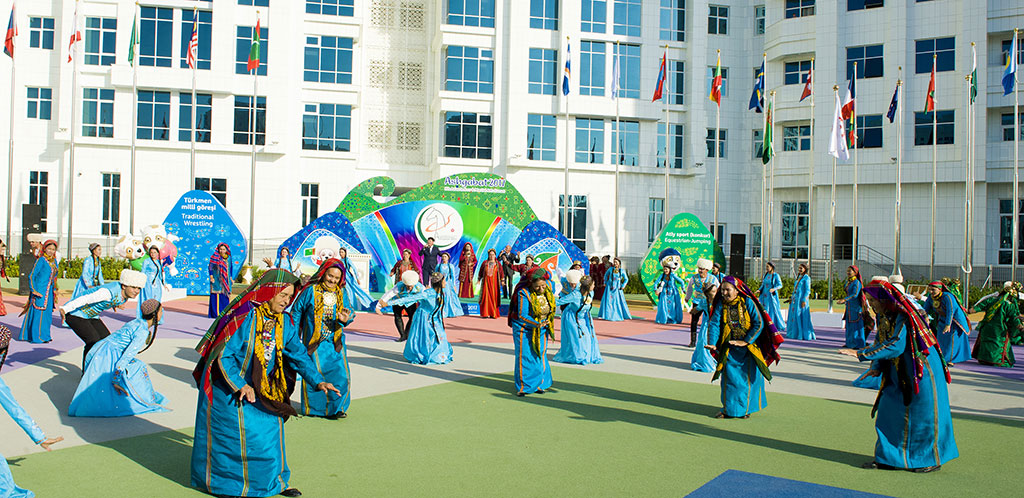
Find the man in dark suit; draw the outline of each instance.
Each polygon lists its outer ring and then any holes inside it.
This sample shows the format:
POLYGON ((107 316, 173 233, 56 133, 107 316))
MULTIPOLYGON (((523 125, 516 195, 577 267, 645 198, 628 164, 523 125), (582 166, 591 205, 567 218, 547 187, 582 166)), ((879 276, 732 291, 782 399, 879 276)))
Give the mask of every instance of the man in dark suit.
POLYGON ((433 237, 429 237, 427 240, 427 245, 422 248, 419 252, 419 254, 422 258, 422 262, 421 266, 422 272, 422 280, 426 285, 430 280, 430 276, 435 270, 440 252, 438 248, 434 245, 435 241, 433 237))
POLYGON ((519 258, 518 253, 512 254, 510 245, 506 245, 499 256, 499 260, 502 266, 502 277, 505 284, 502 289, 505 298, 509 298, 513 288, 512 283, 512 276, 516 273, 514 268, 515 264, 519 262, 519 258))

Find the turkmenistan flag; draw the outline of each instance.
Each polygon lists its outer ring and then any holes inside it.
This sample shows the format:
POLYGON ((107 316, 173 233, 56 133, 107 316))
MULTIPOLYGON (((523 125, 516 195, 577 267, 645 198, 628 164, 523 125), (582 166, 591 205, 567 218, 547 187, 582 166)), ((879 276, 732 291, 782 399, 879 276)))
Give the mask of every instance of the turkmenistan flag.
POLYGON ((260 21, 258 18, 253 34, 252 43, 247 63, 247 70, 251 71, 259 68, 260 62, 260 21))
POLYGON ((128 54, 128 61, 130 65, 134 66, 136 55, 136 47, 138 43, 137 28, 137 18, 133 19, 133 23, 130 40, 130 46, 128 54))
POLYGON ((774 155, 773 142, 773 109, 770 101, 768 105, 768 110, 766 114, 765 127, 763 132, 762 159, 763 164, 768 164, 774 155))
POLYGON ((973 105, 975 101, 978 92, 977 83, 978 75, 977 77, 976 62, 976 57, 975 46, 972 41, 972 71, 971 76, 970 99, 970 104, 973 105))

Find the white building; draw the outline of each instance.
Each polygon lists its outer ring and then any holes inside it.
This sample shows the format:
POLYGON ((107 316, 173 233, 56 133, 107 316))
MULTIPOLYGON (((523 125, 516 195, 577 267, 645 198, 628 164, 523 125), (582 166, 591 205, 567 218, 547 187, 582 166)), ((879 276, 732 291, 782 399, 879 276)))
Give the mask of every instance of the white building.
MULTIPOLYGON (((926 273, 929 260, 932 146, 914 144, 930 139, 931 125, 915 127, 915 112, 923 108, 933 52, 940 56, 937 91, 940 143, 937 155, 939 204, 935 261, 946 274, 959 266, 963 251, 966 89, 972 41, 977 43, 980 90, 977 106, 975 266, 1007 263, 1009 229, 1000 232, 1012 192, 1012 99, 1001 95, 1002 54, 1015 26, 1024 28, 1024 6, 1013 0, 838 0, 733 0, 711 3, 701 0, 152 0, 137 9, 133 0, 80 0, 81 45, 76 92, 72 83, 75 64, 66 62, 75 2, 68 0, 19 2, 14 107, 13 233, 19 240, 21 203, 45 203, 47 233, 67 239, 71 131, 75 132, 72 254, 81 255, 90 241, 102 241, 109 250, 119 233, 160 221, 190 183, 191 70, 184 66, 194 7, 200 10, 200 59, 196 77, 200 120, 195 165, 196 185, 220 195, 247 236, 252 184, 249 113, 255 80, 244 68, 257 16, 264 31, 257 125, 254 236, 259 256, 316 216, 335 208, 352 186, 372 176, 390 175, 400 187, 412 187, 458 172, 491 172, 508 177, 542 218, 557 225, 567 152, 574 221, 570 235, 590 253, 613 254, 617 228, 619 252, 634 269, 663 222, 666 189, 670 214, 688 210, 712 225, 716 157, 710 152, 717 107, 707 97, 718 48, 725 78, 720 118, 720 232, 727 247, 730 233, 747 234, 747 256, 757 249, 761 215, 761 161, 756 157, 763 116, 748 109, 755 70, 767 52, 767 89, 776 91, 776 168, 771 257, 828 257, 830 157, 827 153, 835 83, 845 92, 848 66, 859 60, 857 111, 865 146, 858 151, 860 257, 885 268, 895 253, 893 231, 896 127, 883 118, 903 66, 903 262, 926 273), (798 103, 811 58, 815 59, 814 151, 811 155, 809 99, 798 103), (668 104, 650 100, 667 44, 668 104), (128 61, 133 19, 138 14, 141 44, 135 68, 128 61), (566 39, 571 45, 571 94, 561 96, 566 39), (620 54, 621 98, 611 99, 615 53, 620 54), (665 114, 670 123, 668 187, 663 162, 665 114), (132 135, 137 137, 135 194, 130 184, 132 135), (615 161, 620 160, 619 219, 615 221, 615 161), (790 212, 811 213, 811 243, 807 243, 806 220, 790 212), (815 198, 806 203, 813 158, 815 198), (624 146, 617 148, 616 109, 624 146)), ((839 166, 836 224, 851 233, 853 161, 839 166)), ((10 77, 10 58, 0 62, 0 82, 10 77)))

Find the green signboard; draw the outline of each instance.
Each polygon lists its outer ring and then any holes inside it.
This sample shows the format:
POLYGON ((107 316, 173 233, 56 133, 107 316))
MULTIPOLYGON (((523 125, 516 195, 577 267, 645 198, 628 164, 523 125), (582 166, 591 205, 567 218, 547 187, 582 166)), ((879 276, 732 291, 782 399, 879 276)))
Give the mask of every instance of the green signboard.
POLYGON ((640 267, 640 276, 651 302, 655 302, 655 284, 662 272, 662 265, 659 259, 659 254, 666 249, 673 248, 681 254, 681 264, 675 272, 685 280, 696 271, 697 260, 703 258, 715 261, 725 268, 725 257, 721 248, 715 241, 711 233, 695 215, 688 213, 680 213, 674 217, 664 227, 650 247, 640 267))

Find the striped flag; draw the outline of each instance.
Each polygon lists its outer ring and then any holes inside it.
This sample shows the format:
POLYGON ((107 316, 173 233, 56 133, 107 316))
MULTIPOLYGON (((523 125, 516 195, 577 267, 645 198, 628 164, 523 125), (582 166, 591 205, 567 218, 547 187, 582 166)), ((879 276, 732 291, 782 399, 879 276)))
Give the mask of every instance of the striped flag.
POLYGON ((976 52, 975 47, 972 41, 972 69, 971 76, 970 99, 970 104, 973 105, 976 99, 978 93, 977 80, 978 79, 976 65, 976 52))
POLYGON ((192 32, 188 47, 187 60, 188 67, 192 69, 196 69, 198 54, 198 47, 199 43, 198 34, 198 10, 194 7, 193 14, 193 23, 192 32))
POLYGON ((252 71, 258 69, 260 62, 260 20, 257 18, 257 23, 253 33, 253 37, 247 64, 247 71, 252 71))
POLYGON ((571 44, 568 36, 567 38, 565 62, 563 73, 562 88, 563 95, 568 95, 570 92, 571 64, 571 44))
POLYGON ((763 137, 762 150, 762 160, 763 164, 768 164, 774 155, 773 140, 773 111, 770 101, 766 115, 765 128, 762 137, 763 137))
POLYGON ((805 86, 799 100, 801 102, 813 94, 813 60, 812 62, 812 66, 809 70, 805 86))
POLYGON ((15 42, 15 36, 17 35, 16 12, 15 5, 13 2, 9 22, 6 33, 4 45, 4 53, 13 59, 14 58, 15 42))
POLYGON ((936 70, 936 62, 937 58, 933 57, 933 68, 932 68, 930 80, 926 97, 924 112, 930 112, 934 111, 935 107, 936 70))
POLYGON ((79 29, 78 16, 78 3, 76 0, 72 24, 71 34, 69 38, 68 52, 68 57, 67 62, 71 62, 73 58, 75 44, 82 40, 82 35, 79 29))
POLYGON ((1014 34, 1009 53, 1006 59, 1006 63, 1002 79, 1002 85, 1004 89, 1004 95, 1008 95, 1014 91, 1017 66, 1018 51, 1019 53, 1017 30, 1014 30, 1014 34))
POLYGON ((663 91, 667 76, 667 50, 663 54, 660 64, 659 74, 656 83, 656 87, 652 98, 652 102, 659 100, 663 97, 663 91))
POLYGON ((765 63, 763 59, 761 66, 755 71, 755 83, 747 110, 752 109, 757 113, 762 113, 764 106, 764 99, 763 97, 765 85, 765 77, 764 73, 765 69, 765 63))
POLYGON ((897 81, 897 85, 891 100, 886 116, 891 123, 893 123, 895 119, 899 104, 900 85, 897 81))
POLYGON ((720 108, 721 102, 721 97, 722 77, 720 61, 720 54, 718 54, 716 66, 714 70, 711 89, 709 96, 709 99, 715 102, 720 108))

